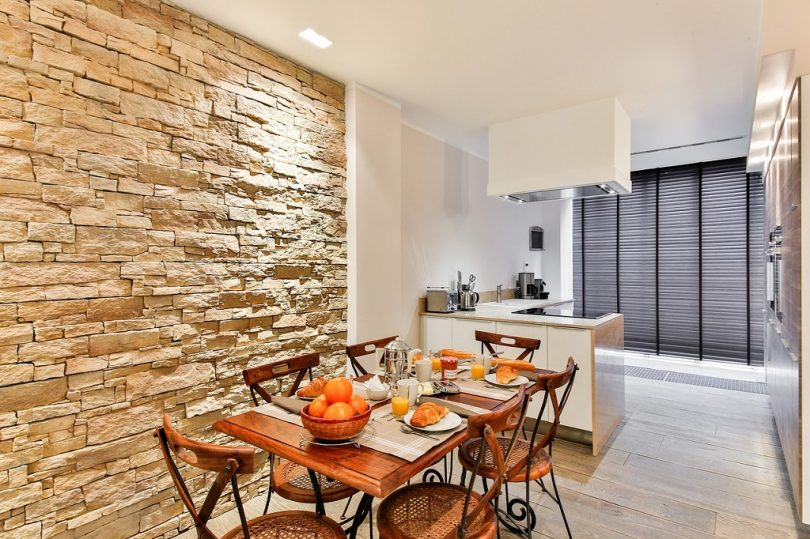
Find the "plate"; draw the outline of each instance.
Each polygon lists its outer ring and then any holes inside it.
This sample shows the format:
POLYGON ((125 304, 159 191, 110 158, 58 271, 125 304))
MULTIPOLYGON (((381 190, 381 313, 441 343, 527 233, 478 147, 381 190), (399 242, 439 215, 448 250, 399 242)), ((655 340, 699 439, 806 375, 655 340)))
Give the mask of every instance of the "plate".
POLYGON ((404 422, 413 429, 428 432, 441 432, 454 429, 460 426, 462 422, 462 418, 457 414, 453 412, 448 412, 447 415, 438 422, 434 424, 424 427, 413 426, 410 421, 415 411, 410 411, 403 418, 404 422))
POLYGON ((528 378, 520 375, 514 380, 506 384, 497 382, 497 378, 495 373, 491 373, 486 375, 484 379, 490 384, 502 387, 517 387, 521 385, 525 384, 529 382, 528 378))

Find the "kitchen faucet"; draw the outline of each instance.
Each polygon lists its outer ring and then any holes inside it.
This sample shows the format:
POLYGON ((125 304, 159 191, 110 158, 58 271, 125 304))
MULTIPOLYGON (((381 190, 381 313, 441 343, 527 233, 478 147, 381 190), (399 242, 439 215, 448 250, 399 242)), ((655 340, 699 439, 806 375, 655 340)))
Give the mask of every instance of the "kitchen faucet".
POLYGON ((502 303, 502 286, 500 283, 496 288, 496 302, 498 303, 502 303))

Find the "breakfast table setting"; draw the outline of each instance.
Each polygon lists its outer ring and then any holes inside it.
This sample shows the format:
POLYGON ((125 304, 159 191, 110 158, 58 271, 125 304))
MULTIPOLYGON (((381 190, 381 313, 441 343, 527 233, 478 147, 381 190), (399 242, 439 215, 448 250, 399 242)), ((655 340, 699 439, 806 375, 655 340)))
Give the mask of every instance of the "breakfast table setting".
MULTIPOLYGON (((311 474, 324 474, 364 493, 348 532, 349 537, 355 537, 375 498, 383 498, 442 459, 467 439, 467 418, 497 409, 514 396, 523 384, 530 393, 535 384, 530 383, 539 371, 530 363, 448 349, 423 354, 396 340, 385 347, 380 358, 380 370, 357 377, 315 378, 289 396, 274 393, 268 402, 243 413, 215 422, 214 428, 235 438, 306 467, 311 474)), ((314 481, 318 512, 324 510, 317 483, 314 481)))

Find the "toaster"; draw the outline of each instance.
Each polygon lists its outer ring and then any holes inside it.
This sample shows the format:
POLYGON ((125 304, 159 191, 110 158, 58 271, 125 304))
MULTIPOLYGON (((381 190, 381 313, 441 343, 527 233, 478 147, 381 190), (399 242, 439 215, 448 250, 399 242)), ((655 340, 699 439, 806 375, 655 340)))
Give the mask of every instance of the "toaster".
POLYGON ((454 312, 458 310, 458 293, 452 292, 447 288, 441 287, 428 287, 426 295, 426 312, 432 312, 443 313, 454 312))

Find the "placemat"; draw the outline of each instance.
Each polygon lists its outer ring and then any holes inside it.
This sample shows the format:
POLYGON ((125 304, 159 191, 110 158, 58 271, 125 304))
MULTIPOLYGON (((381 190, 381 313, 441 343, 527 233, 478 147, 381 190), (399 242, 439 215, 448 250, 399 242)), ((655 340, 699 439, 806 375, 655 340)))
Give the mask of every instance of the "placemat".
MULTIPOLYGON (((415 461, 435 446, 443 442, 457 432, 466 428, 466 420, 462 420, 461 425, 455 430, 438 433, 430 433, 430 438, 416 434, 403 432, 402 429, 403 421, 394 419, 389 406, 382 406, 372 410, 369 422, 374 428, 371 436, 367 436, 357 440, 361 445, 402 458, 411 462, 415 461)), ((300 416, 289 412, 273 404, 265 404, 252 409, 253 411, 300 426, 302 426, 300 416)))

